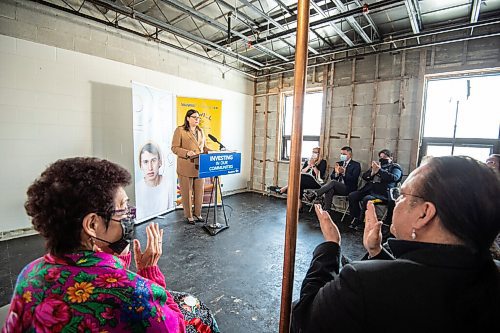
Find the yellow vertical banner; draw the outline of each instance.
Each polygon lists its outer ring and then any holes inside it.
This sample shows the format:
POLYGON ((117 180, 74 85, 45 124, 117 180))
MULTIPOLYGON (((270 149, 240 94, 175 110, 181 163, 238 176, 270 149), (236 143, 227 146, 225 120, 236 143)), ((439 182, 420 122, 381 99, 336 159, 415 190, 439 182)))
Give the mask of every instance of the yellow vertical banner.
MULTIPOLYGON (((185 97, 178 97, 176 98, 177 126, 181 126, 184 122, 185 115, 188 110, 193 109, 197 111, 200 115, 200 121, 199 125, 205 133, 207 147, 213 150, 219 150, 219 145, 208 138, 208 134, 212 135, 223 142, 221 138, 221 123, 222 101, 209 99, 185 97)), ((203 204, 208 204, 210 200, 210 196, 212 192, 213 184, 213 178, 206 178, 204 188, 205 188, 203 204)), ((177 199, 176 201, 179 206, 181 202, 179 185, 177 186, 177 199)), ((221 202, 220 197, 221 195, 219 191, 218 202, 221 202)))

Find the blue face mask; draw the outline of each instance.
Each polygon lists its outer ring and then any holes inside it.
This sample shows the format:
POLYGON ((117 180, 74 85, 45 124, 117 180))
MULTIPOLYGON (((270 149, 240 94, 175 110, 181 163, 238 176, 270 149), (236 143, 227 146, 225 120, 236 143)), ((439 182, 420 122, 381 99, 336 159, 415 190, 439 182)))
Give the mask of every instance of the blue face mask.
POLYGON ((340 157, 340 161, 347 161, 348 157, 347 159, 347 155, 341 154, 340 157))

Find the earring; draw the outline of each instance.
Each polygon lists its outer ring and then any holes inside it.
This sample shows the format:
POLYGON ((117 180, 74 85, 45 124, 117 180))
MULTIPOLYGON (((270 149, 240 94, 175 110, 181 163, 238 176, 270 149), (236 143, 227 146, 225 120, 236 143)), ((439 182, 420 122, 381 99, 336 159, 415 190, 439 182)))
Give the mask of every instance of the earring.
POLYGON ((415 240, 417 236, 415 230, 416 229, 412 229, 411 237, 413 239, 411 240, 415 240))

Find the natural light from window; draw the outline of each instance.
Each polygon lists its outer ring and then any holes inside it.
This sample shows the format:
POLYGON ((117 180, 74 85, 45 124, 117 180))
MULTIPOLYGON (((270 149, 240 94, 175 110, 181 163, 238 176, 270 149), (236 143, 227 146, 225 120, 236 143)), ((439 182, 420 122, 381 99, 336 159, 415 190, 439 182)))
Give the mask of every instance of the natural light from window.
POLYGON ((500 104, 497 99, 500 90, 500 75, 490 76, 450 79, 442 80, 433 80, 428 82, 424 134, 425 137, 453 137, 453 132, 457 110, 457 100, 458 102, 458 111, 456 137, 467 138, 484 138, 497 139, 499 134, 500 114, 500 104), (467 100, 467 80, 470 80, 470 95, 467 100))
MULTIPOLYGON (((312 148, 319 146, 319 137, 321 132, 322 106, 323 95, 320 91, 313 93, 306 93, 304 99, 303 124, 303 137, 301 157, 304 158, 309 158, 311 154, 312 148), (313 138, 306 138, 308 137, 315 137, 313 138)), ((293 95, 285 96, 285 103, 283 129, 283 140, 282 144, 285 145, 282 158, 288 159, 291 147, 290 137, 292 133, 293 95)))

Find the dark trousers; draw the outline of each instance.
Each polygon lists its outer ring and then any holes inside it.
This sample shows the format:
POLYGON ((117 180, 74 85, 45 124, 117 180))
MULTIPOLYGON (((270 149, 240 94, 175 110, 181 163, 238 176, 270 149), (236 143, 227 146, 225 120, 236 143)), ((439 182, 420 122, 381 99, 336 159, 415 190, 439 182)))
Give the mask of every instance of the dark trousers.
POLYGON ((372 195, 370 189, 360 189, 362 190, 351 192, 349 195, 349 209, 351 217, 357 218, 361 222, 365 221, 364 220, 365 211, 367 206, 367 202, 371 200, 378 199, 387 200, 378 195, 372 195))
POLYGON ((333 197, 336 195, 346 196, 348 193, 347 188, 345 184, 334 180, 332 180, 314 192, 319 196, 325 194, 324 207, 325 210, 329 210, 333 208, 332 207, 333 197))
POLYGON ((321 188, 321 186, 312 175, 303 173, 301 174, 300 185, 300 195, 299 197, 301 201, 302 199, 303 193, 305 189, 317 189, 321 188))

